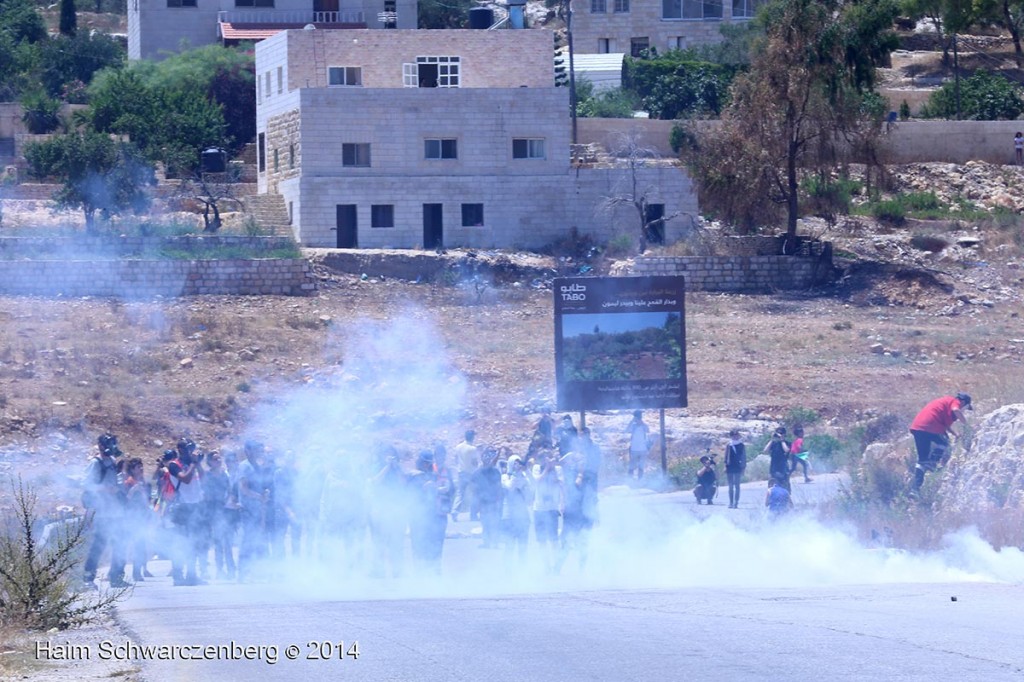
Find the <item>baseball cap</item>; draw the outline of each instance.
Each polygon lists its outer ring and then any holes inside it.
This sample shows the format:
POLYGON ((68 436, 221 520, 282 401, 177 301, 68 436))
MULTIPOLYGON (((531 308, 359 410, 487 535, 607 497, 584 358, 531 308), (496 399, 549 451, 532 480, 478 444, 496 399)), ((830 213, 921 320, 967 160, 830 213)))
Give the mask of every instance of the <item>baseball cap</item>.
POLYGON ((955 396, 963 409, 973 410, 972 399, 970 395, 962 392, 958 392, 955 396))

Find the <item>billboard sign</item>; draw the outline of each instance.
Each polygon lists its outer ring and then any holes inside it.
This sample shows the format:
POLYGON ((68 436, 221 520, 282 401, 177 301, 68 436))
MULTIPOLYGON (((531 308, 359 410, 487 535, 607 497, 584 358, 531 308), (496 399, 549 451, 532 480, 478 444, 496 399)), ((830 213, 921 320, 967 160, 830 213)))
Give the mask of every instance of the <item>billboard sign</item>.
POLYGON ((648 277, 593 277, 559 278, 554 280, 555 352, 558 410, 577 410, 675 408, 687 406, 685 344, 685 285, 683 276, 652 276, 648 277))

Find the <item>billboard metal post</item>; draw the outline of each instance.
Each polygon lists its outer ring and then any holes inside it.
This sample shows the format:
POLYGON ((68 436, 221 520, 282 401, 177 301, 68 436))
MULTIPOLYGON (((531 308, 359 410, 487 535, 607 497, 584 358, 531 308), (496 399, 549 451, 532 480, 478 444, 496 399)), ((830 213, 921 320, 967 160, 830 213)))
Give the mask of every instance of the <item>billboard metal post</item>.
POLYGON ((665 419, 665 409, 661 407, 659 420, 660 424, 660 434, 661 466, 663 474, 667 476, 667 460, 665 419))

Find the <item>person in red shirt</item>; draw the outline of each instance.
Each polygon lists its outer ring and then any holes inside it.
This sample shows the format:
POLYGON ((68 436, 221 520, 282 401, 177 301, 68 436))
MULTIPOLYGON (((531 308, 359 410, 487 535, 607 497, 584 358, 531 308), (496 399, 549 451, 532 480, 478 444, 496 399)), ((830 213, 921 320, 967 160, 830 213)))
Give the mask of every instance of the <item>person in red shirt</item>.
POLYGON ((931 401, 917 414, 910 427, 910 431, 914 438, 918 459, 915 469, 914 490, 919 489, 923 483, 925 471, 933 471, 946 459, 950 442, 948 435, 961 436, 968 423, 962 410, 973 409, 971 398, 967 393, 958 393, 954 396, 945 396, 931 401), (952 426, 958 420, 964 424, 959 434, 952 430, 952 426))

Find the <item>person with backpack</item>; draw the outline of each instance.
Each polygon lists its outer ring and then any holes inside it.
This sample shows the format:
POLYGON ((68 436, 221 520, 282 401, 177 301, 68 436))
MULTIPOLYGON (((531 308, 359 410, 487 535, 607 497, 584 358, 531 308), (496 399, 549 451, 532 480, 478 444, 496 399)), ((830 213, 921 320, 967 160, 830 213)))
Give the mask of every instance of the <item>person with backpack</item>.
POLYGON ((83 581, 87 586, 95 588, 95 580, 99 561, 106 547, 110 546, 110 567, 108 571, 108 579, 112 588, 121 588, 131 585, 124 580, 125 552, 123 535, 120 531, 120 525, 123 520, 124 510, 122 491, 118 479, 117 459, 122 456, 116 436, 105 432, 97 438, 98 453, 89 459, 85 474, 82 503, 91 519, 93 535, 83 570, 83 581))
POLYGON ((200 466, 203 456, 195 454, 196 444, 189 439, 183 438, 177 443, 177 458, 171 460, 167 466, 169 473, 175 481, 176 493, 171 519, 176 528, 177 534, 174 550, 172 552, 172 578, 175 586, 205 584, 198 574, 199 550, 205 536, 202 504, 203 500, 200 466))
POLYGON ((747 457, 744 444, 740 439, 740 434, 738 430, 734 429, 729 432, 729 442, 726 447, 724 463, 729 493, 729 508, 736 509, 740 499, 741 483, 747 463, 747 457))

